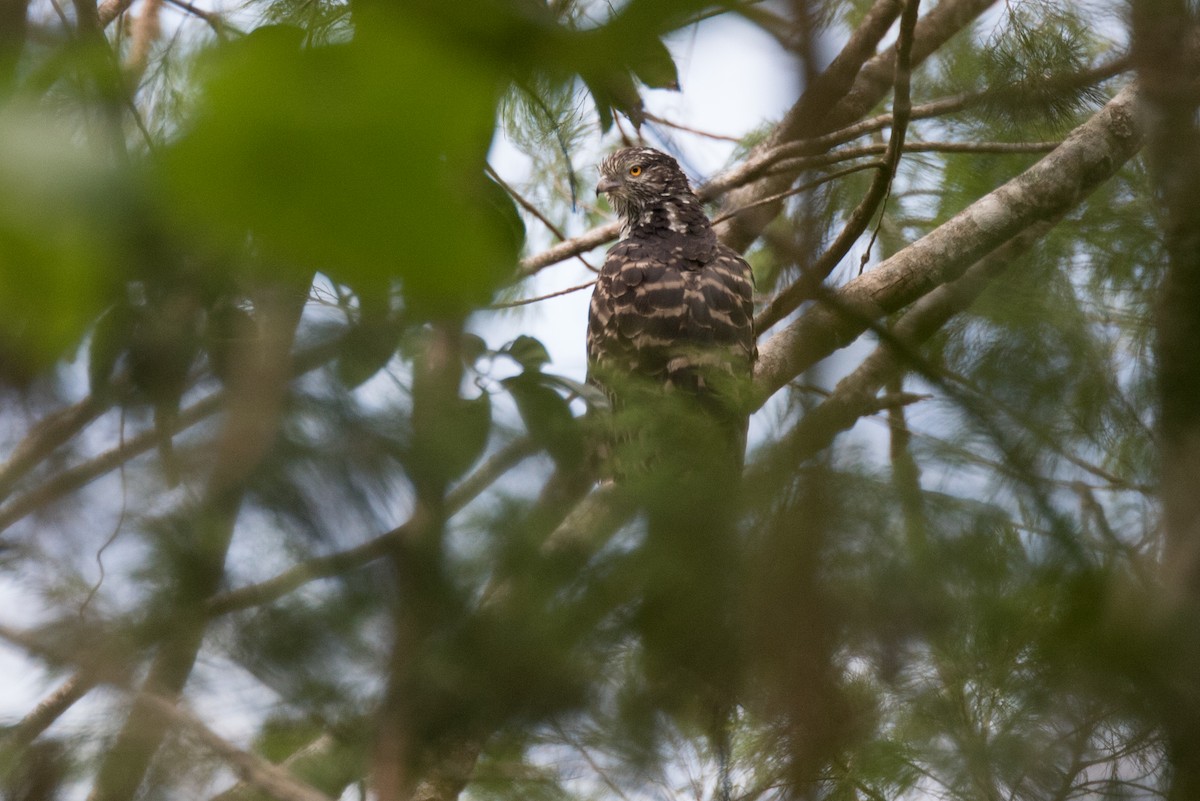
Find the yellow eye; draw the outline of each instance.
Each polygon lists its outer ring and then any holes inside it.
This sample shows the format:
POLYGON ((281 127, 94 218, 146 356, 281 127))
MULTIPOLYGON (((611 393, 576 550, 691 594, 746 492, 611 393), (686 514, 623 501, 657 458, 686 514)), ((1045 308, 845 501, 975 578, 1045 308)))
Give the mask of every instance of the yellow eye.
POLYGON ((639 165, 633 165, 629 170, 629 174, 634 177, 640 176, 642 172, 642 167, 639 165))

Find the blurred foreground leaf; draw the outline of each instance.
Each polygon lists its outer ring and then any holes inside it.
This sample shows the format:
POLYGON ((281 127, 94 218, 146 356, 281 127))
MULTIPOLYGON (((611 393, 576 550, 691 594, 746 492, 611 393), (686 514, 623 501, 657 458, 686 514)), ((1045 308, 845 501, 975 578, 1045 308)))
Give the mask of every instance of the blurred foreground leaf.
POLYGON ((484 302, 512 266, 521 243, 510 202, 500 203, 481 169, 491 139, 500 84, 492 67, 473 55, 399 26, 372 28, 365 24, 352 43, 305 50, 300 31, 283 27, 264 28, 218 51, 213 58, 201 111, 193 127, 161 158, 161 177, 181 209, 204 226, 206 234, 234 245, 249 236, 270 254, 306 274, 317 268, 364 294, 382 294, 396 276, 404 286, 406 302, 421 314, 452 314, 484 302))

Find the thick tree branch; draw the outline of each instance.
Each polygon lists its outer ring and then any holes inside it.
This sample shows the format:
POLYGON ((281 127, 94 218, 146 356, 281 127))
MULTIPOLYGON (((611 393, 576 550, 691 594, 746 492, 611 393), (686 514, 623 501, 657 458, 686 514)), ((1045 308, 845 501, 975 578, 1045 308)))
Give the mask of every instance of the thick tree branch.
POLYGON ((958 279, 937 288, 919 300, 899 318, 889 331, 891 342, 882 344, 851 373, 839 382, 830 396, 806 414, 789 435, 794 445, 786 450, 789 454, 812 455, 827 447, 839 433, 849 429, 862 417, 877 409, 876 395, 890 380, 902 376, 916 347, 935 333, 954 315, 968 307, 985 287, 1015 259, 1029 250, 1052 225, 1048 223, 1036 223, 1001 247, 972 266, 958 279))
POLYGON ((881 263, 878 267, 830 294, 834 303, 814 306, 761 347, 755 382, 760 398, 767 398, 811 365, 853 340, 866 329, 868 322, 898 310, 963 273, 970 265, 1034 223, 1058 217, 1110 177, 1139 149, 1143 132, 1138 115, 1138 93, 1132 85, 1123 90, 1099 112, 1072 133, 1061 146, 1014 179, 974 203, 934 231, 881 263))
POLYGON ((64 443, 69 441, 102 413, 108 406, 90 395, 80 402, 51 414, 35 425, 0 468, 0 499, 5 498, 22 477, 64 443))
MULTIPOLYGON (((802 97, 782 124, 761 144, 752 150, 748 161, 797 139, 809 138, 847 126, 860 118, 883 98, 893 83, 896 71, 895 52, 891 51, 866 61, 851 88, 826 112, 814 117, 801 119, 808 102, 802 97)), ((911 65, 915 67, 992 4, 995 0, 945 0, 919 21, 915 30, 911 52, 911 65)), ((718 235, 735 250, 744 251, 779 212, 779 205, 769 205, 752 215, 740 215, 718 227, 718 235)), ((732 192, 725 198, 725 207, 740 207, 785 190, 797 178, 796 173, 766 177, 732 192)))
MULTIPOLYGON (((919 5, 917 0, 907 0, 902 16, 896 50, 897 55, 894 81, 895 95, 892 130, 884 153, 883 166, 876 171, 866 194, 853 210, 834 242, 804 272, 802 278, 778 294, 755 320, 755 331, 764 331, 793 310, 806 298, 811 296, 858 240, 889 193, 902 151, 911 110, 909 91, 911 75, 911 54, 919 5)), ((776 202, 767 205, 767 209, 778 209, 776 202)))

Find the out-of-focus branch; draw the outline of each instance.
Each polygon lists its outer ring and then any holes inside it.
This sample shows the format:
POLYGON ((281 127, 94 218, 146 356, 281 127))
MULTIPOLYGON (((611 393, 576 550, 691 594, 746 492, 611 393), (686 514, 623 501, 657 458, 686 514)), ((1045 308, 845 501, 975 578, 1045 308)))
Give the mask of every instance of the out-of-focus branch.
POLYGON ((392 608, 393 639, 386 686, 378 707, 370 773, 375 796, 381 801, 407 801, 421 780, 411 772, 423 744, 418 741, 420 703, 412 696, 418 661, 436 630, 442 610, 435 599, 441 597, 442 544, 450 508, 441 436, 455 424, 450 418, 458 402, 463 373, 462 346, 463 329, 461 319, 434 322, 428 329, 420 352, 413 364, 411 424, 413 435, 408 474, 414 488, 414 512, 390 553, 398 596, 392 608))
POLYGON ((71 439, 103 412, 108 406, 90 395, 81 401, 51 414, 36 424, 0 467, 0 499, 6 497, 19 480, 57 448, 71 439))
POLYGON ((90 801, 132 801, 167 732, 171 720, 150 698, 177 699, 187 682, 204 639, 209 619, 204 605, 221 587, 225 561, 248 480, 274 442, 288 385, 292 376, 291 349, 305 297, 276 286, 258 291, 255 316, 236 339, 247 344, 236 356, 227 385, 226 418, 216 441, 216 458, 203 495, 195 507, 180 511, 181 525, 187 525, 191 553, 186 572, 172 577, 179 584, 178 607, 172 611, 174 625, 158 647, 144 683, 118 735, 102 759, 90 801))
POLYGON ((141 11, 133 25, 130 44, 125 66, 130 86, 136 87, 147 67, 152 46, 159 36, 160 32, 159 14, 163 0, 144 0, 141 11))
MULTIPOLYGON (((172 699, 134 691, 123 681, 110 676, 102 680, 86 666, 82 667, 7 736, 6 744, 24 745, 36 736, 35 728, 44 728, 58 714, 94 686, 103 683, 134 695, 136 703, 193 735, 207 748, 230 765, 241 779, 280 801, 332 801, 329 797, 297 779, 284 769, 237 747, 213 731, 191 712, 176 705, 172 699), (49 722, 40 719, 53 714, 49 722)), ((69 655, 39 641, 39 637, 0 624, 0 637, 26 650, 30 655, 56 662, 71 659, 69 655)))
POLYGON ((1193 45, 1200 20, 1193 4, 1180 0, 1137 0, 1130 5, 1134 61, 1153 117, 1148 158, 1161 204, 1167 263, 1161 286, 1155 322, 1158 405, 1157 414, 1164 548, 1162 562, 1168 604, 1162 617, 1172 621, 1162 635, 1160 651, 1168 660, 1150 695, 1168 742, 1171 784, 1167 797, 1173 801, 1200 797, 1200 663, 1195 632, 1200 615, 1200 495, 1195 488, 1200 469, 1200 362, 1195 354, 1200 337, 1200 201, 1195 188, 1200 184, 1200 128, 1197 124, 1200 99, 1196 91, 1200 63, 1193 45))
MULTIPOLYGON (((52 476, 27 492, 14 498, 0 509, 0 532, 27 515, 106 474, 157 445, 159 434, 153 430, 128 438, 120 445, 52 476)), ((0 470, 0 487, 11 486, 108 407, 90 397, 69 408, 53 414, 35 428, 16 450, 13 457, 0 470)), ((202 399, 180 412, 172 427, 172 435, 209 417, 224 406, 228 393, 221 391, 202 399)), ((333 340, 312 347, 296 354, 291 360, 296 377, 325 364, 338 353, 339 340, 333 340)))
MULTIPOLYGON (((388 555, 397 541, 405 539, 415 522, 411 519, 402 525, 351 549, 307 560, 268 580, 225 592, 210 599, 207 605, 209 614, 216 616, 271 602, 311 581, 348 572, 388 555)), ((511 442, 487 460, 471 475, 448 493, 446 499, 447 513, 452 515, 463 507, 512 467, 534 452, 533 444, 529 439, 523 438, 511 442)))
POLYGON ((27 27, 27 16, 29 0, 0 0, 0 88, 4 87, 15 75, 16 66, 26 39, 27 27))
MULTIPOLYGON (((89 460, 54 475, 30 490, 14 498, 0 509, 0 531, 4 530, 31 513, 106 474, 133 458, 156 447, 159 441, 159 434, 152 429, 127 439, 119 445, 89 460)), ((224 393, 218 393, 198 401, 181 412, 173 423, 173 430, 182 430, 210 416, 221 407, 224 393)), ((39 460, 49 453, 39 454, 39 460)))
MULTIPOLYGON (((95 11, 97 25, 102 28, 106 28, 110 24, 121 14, 127 10, 133 4, 133 0, 103 0, 98 7, 93 4, 95 11)), ((77 2, 88 2, 88 0, 77 0, 77 2)))
POLYGON ((73 0, 76 16, 76 23, 78 31, 87 36, 98 34, 107 23, 102 23, 98 11, 95 0, 73 0))
POLYGON ((296 778, 288 771, 250 752, 242 750, 216 733, 191 712, 178 706, 170 699, 142 693, 137 700, 194 737, 232 768, 239 778, 279 801, 334 801, 330 797, 296 778))
POLYGON ((40 702, 33 710, 7 732, 6 736, 0 742, 7 746, 22 748, 31 743, 73 705, 87 694, 98 683, 98 679, 92 670, 84 668, 73 674, 49 695, 40 702))

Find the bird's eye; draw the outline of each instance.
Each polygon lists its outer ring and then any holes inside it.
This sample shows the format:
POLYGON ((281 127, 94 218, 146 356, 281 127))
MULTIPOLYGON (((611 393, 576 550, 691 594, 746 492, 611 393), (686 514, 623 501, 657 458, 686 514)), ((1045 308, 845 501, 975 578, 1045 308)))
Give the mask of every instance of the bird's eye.
POLYGON ((629 168, 629 174, 633 177, 637 177, 641 175, 643 168, 639 165, 635 165, 629 168))

